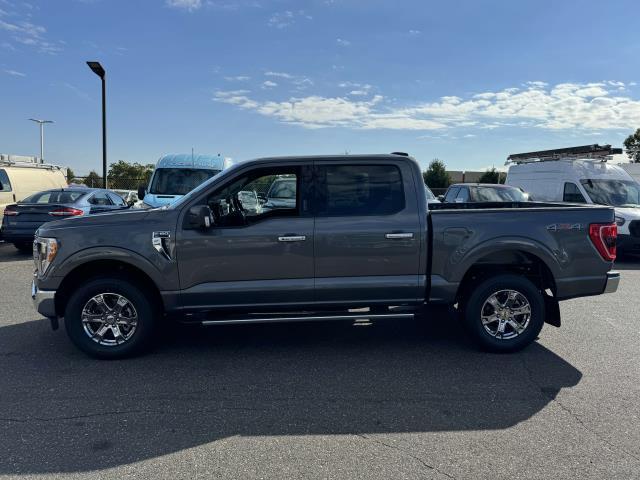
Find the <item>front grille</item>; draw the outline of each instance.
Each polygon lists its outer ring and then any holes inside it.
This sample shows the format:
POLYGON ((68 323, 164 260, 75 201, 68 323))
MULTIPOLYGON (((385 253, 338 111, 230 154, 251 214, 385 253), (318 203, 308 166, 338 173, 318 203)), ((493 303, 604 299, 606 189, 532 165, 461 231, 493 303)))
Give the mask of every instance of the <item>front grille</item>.
POLYGON ((632 237, 640 237, 640 221, 638 220, 634 220, 630 222, 629 226, 629 230, 632 237))

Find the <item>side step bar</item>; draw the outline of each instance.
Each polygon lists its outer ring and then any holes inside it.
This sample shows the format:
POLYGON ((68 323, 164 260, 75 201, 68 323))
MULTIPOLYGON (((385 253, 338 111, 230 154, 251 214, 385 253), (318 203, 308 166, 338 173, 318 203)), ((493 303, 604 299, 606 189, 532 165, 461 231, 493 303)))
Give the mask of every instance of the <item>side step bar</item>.
POLYGON ((415 313, 402 313, 372 314, 364 312, 357 314, 353 313, 343 314, 284 316, 245 317, 233 319, 207 320, 202 321, 201 324, 205 326, 218 325, 241 324, 276 323, 289 322, 323 321, 342 320, 365 320, 388 319, 414 319, 415 313))

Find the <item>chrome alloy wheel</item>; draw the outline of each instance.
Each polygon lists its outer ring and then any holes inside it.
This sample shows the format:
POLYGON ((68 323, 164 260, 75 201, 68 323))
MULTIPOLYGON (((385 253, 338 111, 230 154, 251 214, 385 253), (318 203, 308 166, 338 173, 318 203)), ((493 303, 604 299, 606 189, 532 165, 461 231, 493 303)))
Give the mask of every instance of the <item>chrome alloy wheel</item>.
POLYGON ((515 290, 500 290, 490 295, 484 303, 481 309, 481 318, 484 329, 492 336, 498 339, 510 339, 516 337, 525 331, 531 319, 531 307, 527 298, 521 293, 515 290))
POLYGON ((81 314, 81 318, 84 331, 92 340, 101 345, 108 346, 114 346, 123 344, 132 337, 136 330, 138 318, 136 310, 132 303, 124 296, 114 293, 103 293, 94 296, 85 303, 81 314))

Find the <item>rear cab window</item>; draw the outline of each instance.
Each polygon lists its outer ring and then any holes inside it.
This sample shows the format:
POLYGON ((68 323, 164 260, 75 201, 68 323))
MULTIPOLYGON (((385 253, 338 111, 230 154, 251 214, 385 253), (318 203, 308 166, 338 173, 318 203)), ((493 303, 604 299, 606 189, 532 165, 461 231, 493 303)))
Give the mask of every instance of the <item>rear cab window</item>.
POLYGON ((563 202, 580 203, 587 203, 584 197, 575 183, 569 182, 564 183, 563 202))
POLYGON ((460 189, 460 187, 451 187, 446 193, 444 200, 446 202, 453 202, 457 195, 460 189))
POLYGON ((316 167, 317 174, 316 215, 321 216, 354 216, 377 215, 391 215, 402 211, 405 207, 405 196, 400 169, 395 165, 355 165, 320 165, 316 167))

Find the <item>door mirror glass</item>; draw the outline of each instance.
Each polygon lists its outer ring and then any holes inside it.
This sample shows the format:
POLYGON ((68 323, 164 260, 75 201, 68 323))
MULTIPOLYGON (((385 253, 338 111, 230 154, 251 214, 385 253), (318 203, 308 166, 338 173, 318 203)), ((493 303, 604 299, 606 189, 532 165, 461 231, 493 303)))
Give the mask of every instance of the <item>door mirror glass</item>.
POLYGON ((211 209, 207 206, 195 206, 190 208, 187 214, 187 223, 190 228, 195 229, 201 229, 203 230, 211 228, 214 224, 214 221, 211 209))
POLYGON ((147 186, 145 185, 141 185, 138 187, 138 191, 137 193, 138 199, 143 200, 145 196, 147 186))

